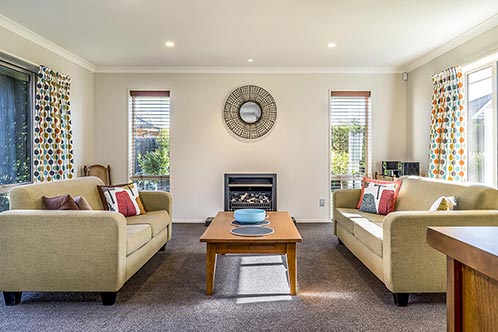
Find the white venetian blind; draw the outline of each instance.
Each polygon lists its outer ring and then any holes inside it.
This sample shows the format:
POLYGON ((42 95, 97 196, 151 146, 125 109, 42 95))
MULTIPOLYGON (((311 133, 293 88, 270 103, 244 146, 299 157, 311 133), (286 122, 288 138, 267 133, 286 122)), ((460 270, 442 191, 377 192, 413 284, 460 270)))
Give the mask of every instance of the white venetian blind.
POLYGON ((351 176, 361 176, 369 174, 371 149, 370 148, 370 99, 371 95, 370 91, 331 91, 330 108, 331 146, 331 169, 332 175, 351 176))
MULTIPOLYGON (((138 162, 138 154, 147 152, 154 148, 157 137, 165 130, 169 133, 170 125, 170 91, 130 91, 129 98, 129 173, 130 177, 140 173, 138 162)), ((149 174, 152 175, 160 175, 158 174, 149 174)))

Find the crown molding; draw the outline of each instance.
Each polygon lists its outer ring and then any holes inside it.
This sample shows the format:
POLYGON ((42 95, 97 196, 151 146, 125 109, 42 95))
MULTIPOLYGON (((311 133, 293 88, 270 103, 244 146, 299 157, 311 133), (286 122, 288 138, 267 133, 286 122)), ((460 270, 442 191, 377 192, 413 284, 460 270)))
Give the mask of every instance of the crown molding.
POLYGON ((402 68, 396 67, 258 67, 254 68, 242 67, 113 67, 97 66, 94 73, 138 73, 142 74, 149 73, 183 73, 200 74, 198 73, 221 74, 398 74, 403 72, 402 68))
POLYGON ((67 50, 51 41, 32 31, 12 20, 0 14, 0 26, 42 47, 92 72, 96 72, 95 71, 96 66, 86 60, 67 50))
POLYGON ((420 67, 457 47, 462 45, 483 33, 497 26, 498 26, 498 15, 496 15, 491 17, 479 24, 473 27, 462 34, 458 36, 446 43, 432 51, 420 57, 409 63, 405 67, 405 71, 409 72, 420 67))

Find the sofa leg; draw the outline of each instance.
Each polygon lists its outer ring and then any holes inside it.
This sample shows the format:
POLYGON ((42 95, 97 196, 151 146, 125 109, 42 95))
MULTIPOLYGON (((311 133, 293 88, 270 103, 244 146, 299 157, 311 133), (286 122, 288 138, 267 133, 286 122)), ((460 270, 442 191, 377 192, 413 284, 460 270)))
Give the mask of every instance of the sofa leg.
POLYGON ((340 238, 338 238, 338 241, 339 245, 344 245, 344 244, 340 238))
POLYGON ((161 251, 166 251, 166 249, 167 243, 166 243, 158 250, 161 251))
POLYGON ((6 307, 7 306, 13 306, 18 304, 21 302, 22 292, 3 292, 4 299, 6 307))
POLYGON ((394 301, 395 305, 399 306, 400 307, 405 307, 408 305, 409 293, 393 293, 394 301))
POLYGON ((114 304, 116 300, 117 292, 101 292, 101 296, 102 304, 106 306, 109 306, 114 304))

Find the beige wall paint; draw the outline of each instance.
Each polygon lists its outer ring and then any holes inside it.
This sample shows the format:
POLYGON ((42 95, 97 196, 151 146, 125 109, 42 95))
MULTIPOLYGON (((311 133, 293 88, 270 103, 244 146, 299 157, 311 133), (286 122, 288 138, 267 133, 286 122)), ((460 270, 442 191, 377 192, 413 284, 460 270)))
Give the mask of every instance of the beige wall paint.
POLYGON ((6 29, 0 26, 0 50, 39 65, 44 65, 68 75, 72 76, 71 93, 71 107, 73 130, 73 138, 75 167, 78 175, 83 165, 93 162, 94 146, 93 126, 94 122, 94 74, 88 70, 6 29))
POLYGON ((421 171, 426 174, 427 170, 429 153, 431 105, 432 97, 432 75, 454 65, 464 65, 469 63, 493 52, 498 52, 498 26, 484 33, 464 44, 452 50, 424 65, 410 72, 407 87, 407 117, 408 121, 407 134, 407 146, 410 147, 409 155, 413 160, 421 161, 421 171))
POLYGON ((172 114, 171 119, 171 189, 174 201, 173 217, 175 221, 200 221, 223 209, 223 174, 227 172, 278 172, 278 209, 288 211, 301 221, 323 221, 329 219, 330 206, 319 207, 319 197, 329 198, 328 122, 329 118, 328 90, 372 90, 373 158, 375 169, 379 170, 381 159, 407 159, 406 147, 405 84, 399 75, 388 74, 132 74, 95 74, 95 162, 112 165, 115 182, 127 182, 127 89, 171 89, 172 114), (272 94, 277 104, 278 114, 275 128, 263 139, 252 143, 239 141, 227 132, 222 121, 222 110, 225 99, 231 90, 245 84, 260 85, 272 94))

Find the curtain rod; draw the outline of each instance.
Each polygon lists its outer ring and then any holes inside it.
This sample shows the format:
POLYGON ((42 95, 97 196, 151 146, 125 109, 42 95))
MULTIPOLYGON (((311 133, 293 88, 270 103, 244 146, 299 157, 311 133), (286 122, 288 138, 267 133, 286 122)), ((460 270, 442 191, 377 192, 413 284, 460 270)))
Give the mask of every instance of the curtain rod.
POLYGON ((447 68, 446 68, 438 73, 433 74, 431 77, 433 79, 437 76, 441 74, 441 73, 449 70, 453 68, 460 67, 462 66, 459 65, 454 65, 456 66, 451 66, 447 68))

